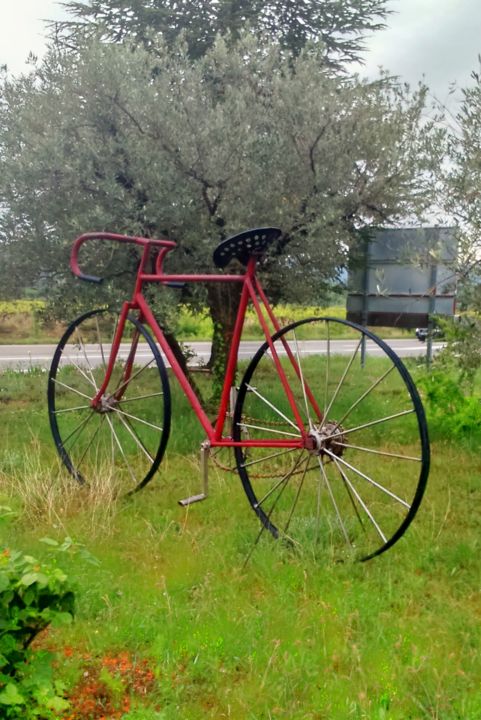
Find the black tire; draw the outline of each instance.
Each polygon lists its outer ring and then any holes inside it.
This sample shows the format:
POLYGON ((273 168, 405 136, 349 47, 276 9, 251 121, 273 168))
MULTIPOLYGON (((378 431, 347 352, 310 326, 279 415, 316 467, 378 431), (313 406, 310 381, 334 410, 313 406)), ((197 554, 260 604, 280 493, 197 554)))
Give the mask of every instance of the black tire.
POLYGON ((94 410, 90 404, 103 380, 114 332, 118 322, 118 313, 100 309, 88 312, 76 319, 68 328, 57 346, 50 369, 48 384, 48 412, 53 439, 63 464, 78 483, 93 485, 110 480, 121 494, 130 494, 143 488, 153 477, 161 462, 170 433, 171 404, 169 382, 162 356, 146 327, 133 317, 128 317, 124 330, 121 349, 116 360, 113 373, 105 394, 102 409, 94 410), (128 379, 123 375, 126 365, 124 357, 133 365, 128 379))
MULTIPOLYGON (((272 338, 309 435, 310 449, 235 448, 236 464, 248 501, 261 522, 260 536, 264 529, 296 546, 320 548, 336 557, 348 554, 360 560, 367 560, 384 552, 402 537, 416 515, 424 493, 429 471, 430 453, 426 420, 420 397, 405 365, 387 344, 368 330, 350 322, 333 318, 311 318, 287 325, 272 338), (332 353, 332 339, 347 333, 352 336, 353 349, 347 357, 332 353), (293 357, 302 372, 297 372, 285 352, 284 342, 288 344, 293 357), (310 341, 323 337, 324 350, 316 351, 310 341), (367 353, 363 352, 363 343, 368 345, 367 353)), ((233 440, 302 437, 266 341, 248 365, 239 389, 233 420, 233 440)))

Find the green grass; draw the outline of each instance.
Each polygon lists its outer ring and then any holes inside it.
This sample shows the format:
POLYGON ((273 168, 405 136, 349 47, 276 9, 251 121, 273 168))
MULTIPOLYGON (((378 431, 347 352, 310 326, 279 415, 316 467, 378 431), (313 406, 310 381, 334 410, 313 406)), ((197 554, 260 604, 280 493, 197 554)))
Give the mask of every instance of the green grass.
POLYGON ((328 558, 297 554, 264 536, 246 567, 242 567, 259 529, 236 476, 212 469, 209 501, 183 509, 176 500, 199 490, 200 476, 196 447, 201 436, 179 405, 169 450, 157 476, 143 492, 126 501, 81 491, 60 471, 47 426, 44 372, 0 374, 0 416, 2 424, 0 464, 0 505, 11 506, 17 515, 0 526, 3 543, 58 562, 68 573, 77 591, 77 617, 72 626, 51 629, 43 643, 60 653, 56 673, 72 688, 107 655, 127 651, 138 662, 146 658, 156 677, 147 694, 134 694, 129 720, 230 718, 241 720, 397 719, 476 720, 481 717, 480 533, 481 509, 481 472, 477 447, 463 447, 440 436, 433 448, 433 465, 427 494, 416 519, 404 538, 381 558, 364 564, 332 563, 328 558), (68 535, 76 541, 70 552, 58 553, 39 541, 46 536, 62 541, 68 535), (92 566, 75 548, 82 544, 100 563, 92 566))

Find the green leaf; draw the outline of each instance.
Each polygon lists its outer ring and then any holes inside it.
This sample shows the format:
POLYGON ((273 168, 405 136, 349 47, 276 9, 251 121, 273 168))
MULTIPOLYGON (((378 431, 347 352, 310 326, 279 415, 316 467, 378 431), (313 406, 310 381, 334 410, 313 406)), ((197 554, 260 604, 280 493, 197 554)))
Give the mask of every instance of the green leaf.
POLYGON ((0 593, 4 592, 9 586, 9 580, 7 575, 3 573, 0 573, 0 593))
POLYGON ((42 585, 48 585, 48 577, 44 574, 40 572, 30 572, 22 576, 20 580, 20 584, 27 587, 37 582, 42 585))
POLYGON ((29 589, 23 596, 23 600, 24 602, 27 606, 31 605, 36 598, 36 594, 33 590, 29 589))
POLYGON ((52 547, 58 547, 59 545, 59 543, 55 540, 51 538, 47 537, 43 537, 45 538, 41 538, 40 541, 41 542, 52 547))
POLYGON ((70 705, 70 703, 62 698, 58 696, 54 696, 49 698, 45 703, 48 708, 58 713, 62 712, 68 709, 70 705))
POLYGON ((21 705, 25 704, 25 700, 18 690, 17 686, 13 683, 9 683, 1 693, 0 691, 0 704, 7 705, 21 705))
POLYGON ((67 612, 56 612, 53 618, 52 622, 52 626, 56 627, 72 623, 73 618, 71 614, 67 612))

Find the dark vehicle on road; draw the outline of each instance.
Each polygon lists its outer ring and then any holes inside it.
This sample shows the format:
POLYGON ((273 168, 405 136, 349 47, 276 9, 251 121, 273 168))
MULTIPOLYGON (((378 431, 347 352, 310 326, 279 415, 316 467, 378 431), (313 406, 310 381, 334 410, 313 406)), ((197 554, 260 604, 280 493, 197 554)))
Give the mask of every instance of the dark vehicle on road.
MULTIPOLYGON (((421 327, 415 329, 415 334, 418 340, 422 342, 425 342, 428 336, 428 327, 421 327)), ((444 332, 442 328, 438 326, 434 326, 432 329, 432 335, 433 339, 443 338, 444 332)))

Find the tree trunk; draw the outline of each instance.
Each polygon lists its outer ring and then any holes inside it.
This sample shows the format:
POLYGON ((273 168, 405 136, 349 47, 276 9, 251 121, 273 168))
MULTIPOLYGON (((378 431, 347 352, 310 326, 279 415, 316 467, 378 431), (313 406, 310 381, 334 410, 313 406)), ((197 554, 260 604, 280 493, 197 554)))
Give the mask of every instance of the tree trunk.
POLYGON ((211 283, 207 286, 209 311, 213 324, 213 333, 211 353, 207 366, 211 370, 213 377, 213 389, 211 402, 216 404, 219 400, 225 376, 226 365, 228 352, 232 342, 234 327, 240 301, 241 283, 211 283))
POLYGON ((179 343, 173 334, 164 328, 163 329, 164 335, 169 346, 187 378, 197 398, 203 407, 205 407, 206 403, 205 399, 202 394, 193 377, 192 373, 188 367, 186 358, 179 343))

